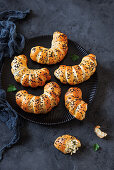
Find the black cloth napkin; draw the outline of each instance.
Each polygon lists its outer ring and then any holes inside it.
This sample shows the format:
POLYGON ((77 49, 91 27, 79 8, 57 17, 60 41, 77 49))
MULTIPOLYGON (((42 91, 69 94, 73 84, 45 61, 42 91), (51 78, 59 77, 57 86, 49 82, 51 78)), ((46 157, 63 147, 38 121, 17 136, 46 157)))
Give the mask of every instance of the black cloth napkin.
MULTIPOLYGON (((14 22, 17 20, 25 18, 28 13, 30 13, 30 10, 26 10, 25 12, 19 11, 13 11, 9 10, 11 11, 5 11, 0 13, 0 75, 1 73, 1 68, 5 57, 12 57, 12 56, 15 52, 20 54, 23 49, 25 44, 25 41, 24 36, 16 32, 16 26, 14 22)), ((0 160, 2 160, 2 158, 3 152, 9 148, 19 140, 20 136, 20 127, 19 118, 17 112, 14 110, 12 108, 6 99, 6 94, 4 90, 2 89, 0 89, 0 121, 4 122, 9 129, 13 135, 13 136, 10 142, 2 147, 2 149, 0 149, 0 160)))

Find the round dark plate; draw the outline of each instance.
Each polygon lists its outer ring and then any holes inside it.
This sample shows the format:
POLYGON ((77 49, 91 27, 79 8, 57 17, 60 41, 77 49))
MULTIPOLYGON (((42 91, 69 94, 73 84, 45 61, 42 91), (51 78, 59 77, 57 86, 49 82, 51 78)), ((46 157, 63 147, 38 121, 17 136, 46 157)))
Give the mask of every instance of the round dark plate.
MULTIPOLYGON (((16 82, 11 72, 11 61, 13 60, 14 56, 10 59, 9 58, 5 60, 2 69, 1 78, 1 82, 2 88, 6 91, 7 95, 7 101, 9 102, 13 109, 15 109, 19 115, 26 119, 36 123, 44 124, 48 125, 57 124, 63 123, 71 120, 75 118, 68 112, 68 111, 65 107, 64 100, 64 96, 66 92, 71 86, 62 84, 54 75, 54 71, 60 66, 58 65, 70 65, 79 64, 81 60, 84 56, 88 54, 88 52, 75 42, 68 40, 68 48, 69 46, 68 52, 64 59, 64 60, 57 64, 48 66, 49 65, 42 65, 35 62, 30 59, 30 49, 33 47, 38 45, 43 46, 48 48, 51 46, 52 36, 39 36, 41 37, 34 38, 27 40, 26 39, 25 47, 23 53, 27 56, 28 60, 28 67, 32 69, 35 69, 45 67, 49 69, 52 77, 51 80, 56 82, 60 85, 62 93, 61 92, 60 102, 58 106, 52 109, 52 111, 44 115, 42 114, 38 115, 24 112, 20 107, 16 104, 15 97, 16 92, 7 92, 7 87, 8 89, 9 84, 13 84, 17 87, 17 91, 25 89, 26 90, 30 93, 36 95, 41 95, 43 92, 44 87, 31 88, 29 87, 24 87, 19 83, 16 82), (72 55, 75 54, 79 56, 79 59, 75 62, 73 62, 70 56, 72 55)), ((96 71, 92 77, 88 80, 78 85, 74 85, 80 88, 81 88, 83 96, 83 100, 88 103, 88 109, 89 109, 91 105, 90 105, 95 95, 98 80, 97 77, 97 73, 96 71)))

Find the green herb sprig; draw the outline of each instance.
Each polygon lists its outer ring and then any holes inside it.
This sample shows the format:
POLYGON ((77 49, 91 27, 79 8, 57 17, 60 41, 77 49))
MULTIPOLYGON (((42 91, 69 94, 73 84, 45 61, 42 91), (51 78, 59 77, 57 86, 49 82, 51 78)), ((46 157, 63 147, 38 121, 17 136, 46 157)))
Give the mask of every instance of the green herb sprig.
POLYGON ((74 54, 70 56, 73 62, 74 60, 74 62, 79 59, 79 56, 74 54))
POLYGON ((93 145, 94 152, 95 151, 99 150, 100 147, 97 143, 93 145))
POLYGON ((12 92, 17 90, 15 86, 16 85, 10 84, 7 89, 7 92, 12 92))

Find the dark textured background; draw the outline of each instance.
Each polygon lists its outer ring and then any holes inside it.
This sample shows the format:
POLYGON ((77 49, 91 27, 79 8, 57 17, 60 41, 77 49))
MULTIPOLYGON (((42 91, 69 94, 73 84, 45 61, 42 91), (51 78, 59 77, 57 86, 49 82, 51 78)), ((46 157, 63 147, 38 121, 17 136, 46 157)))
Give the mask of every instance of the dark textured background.
MULTIPOLYGON (((97 55, 98 65, 98 69, 99 85, 96 98, 91 109, 83 122, 75 120, 68 123, 55 126, 44 126, 31 123, 23 120, 23 127, 21 131, 21 138, 17 145, 16 145, 5 154, 2 162, 0 162, 0 170, 64 170, 62 169, 71 170, 114 170, 114 164, 114 109, 113 105, 114 101, 114 96, 112 93, 114 82, 114 21, 114 0, 85 0, 81 1, 77 0, 41 0, 0 0, 0 11, 9 9, 16 10, 32 9, 32 13, 28 16, 26 20, 17 23, 17 30, 19 31, 28 38, 34 37, 39 35, 50 34, 57 30, 61 31, 67 34, 69 39, 76 41, 86 49, 97 55), (53 145, 53 141, 59 136, 68 133, 78 137, 82 143, 82 148, 77 153, 72 156, 63 154, 56 150, 53 145), (100 124, 104 130, 108 133, 107 139, 100 139, 93 133, 94 125, 100 124), (99 151, 95 152, 93 150, 93 143, 98 143, 101 147, 99 151)), ((9 141, 7 140, 11 137, 8 130, 4 124, 0 123, 0 146, 9 141)))

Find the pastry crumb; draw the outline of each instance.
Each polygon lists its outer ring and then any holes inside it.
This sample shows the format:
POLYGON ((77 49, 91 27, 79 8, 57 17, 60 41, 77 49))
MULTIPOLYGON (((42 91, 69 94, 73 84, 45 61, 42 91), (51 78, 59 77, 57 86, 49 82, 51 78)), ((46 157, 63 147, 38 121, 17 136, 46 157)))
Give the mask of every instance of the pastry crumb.
POLYGON ((104 132, 100 130, 100 126, 98 125, 97 125, 94 130, 94 131, 99 138, 103 138, 107 136, 107 133, 104 132))

